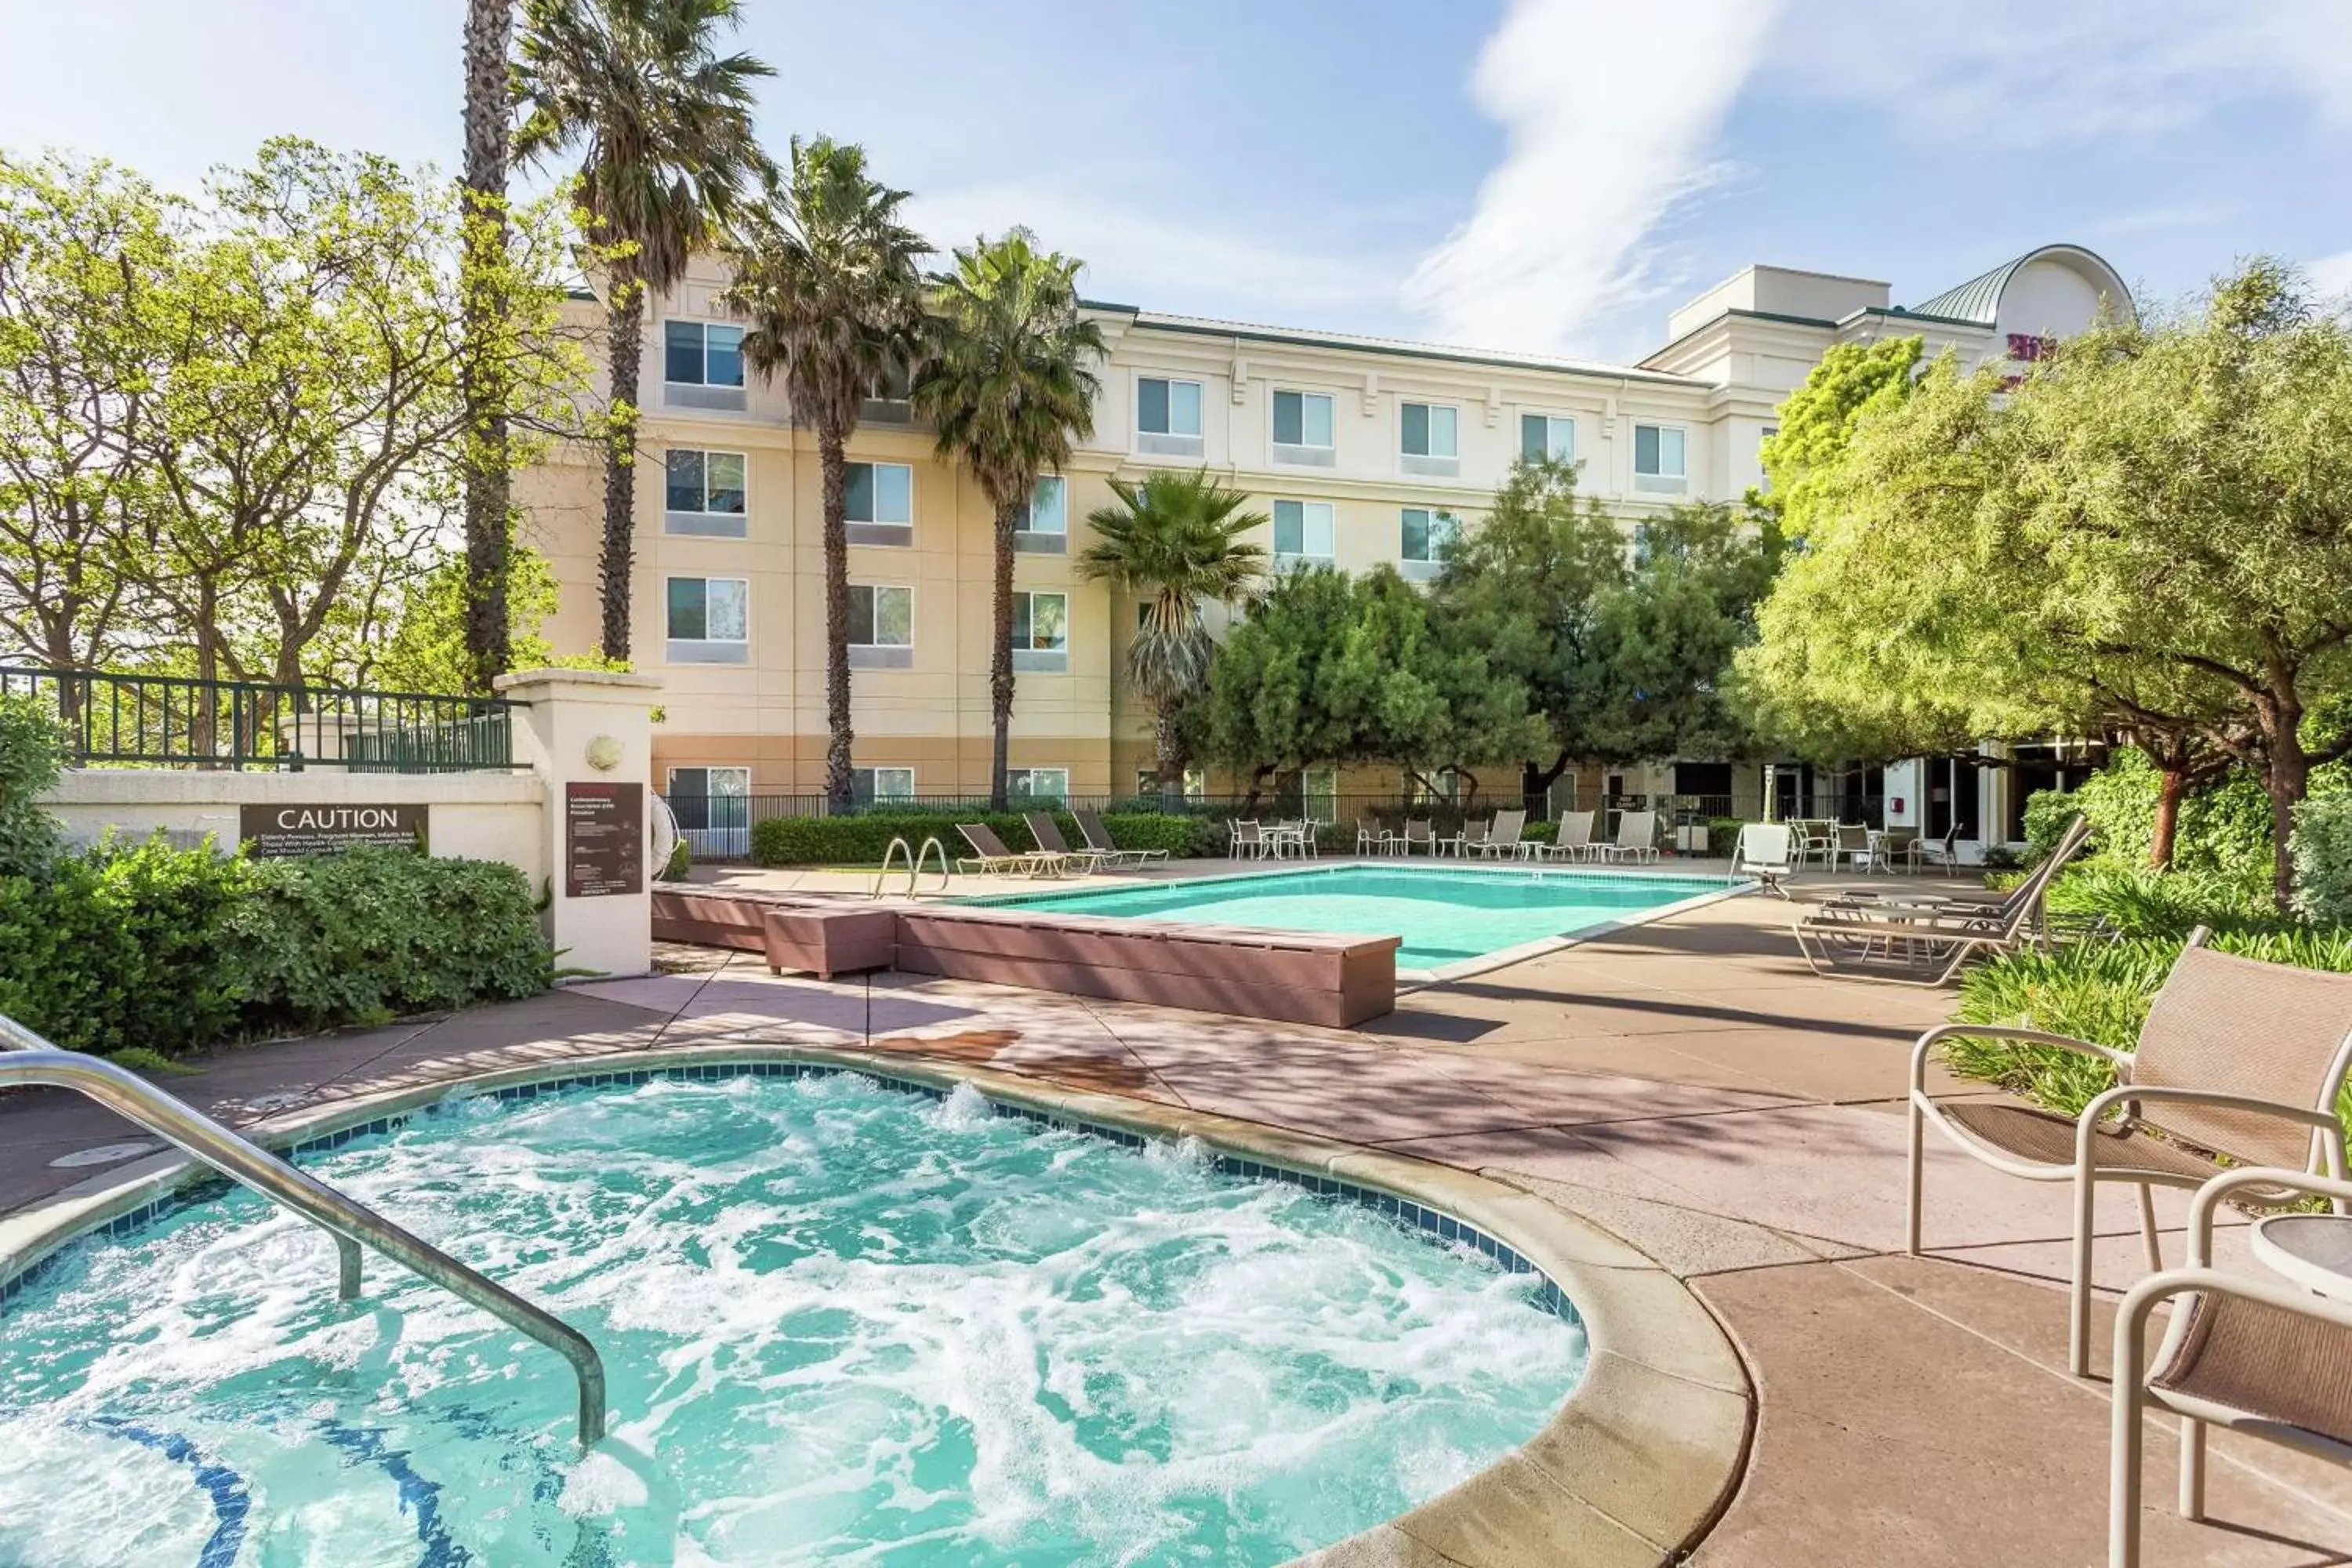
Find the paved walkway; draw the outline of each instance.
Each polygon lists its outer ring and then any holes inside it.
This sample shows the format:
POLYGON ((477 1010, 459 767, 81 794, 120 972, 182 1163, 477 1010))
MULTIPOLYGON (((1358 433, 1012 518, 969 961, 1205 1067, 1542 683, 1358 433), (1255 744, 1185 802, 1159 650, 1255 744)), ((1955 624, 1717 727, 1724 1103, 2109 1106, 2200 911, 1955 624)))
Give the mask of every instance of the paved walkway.
MULTIPOLYGON (((495 1065, 702 1039, 788 1040, 921 1053, 1370 1143, 1484 1172, 1573 1209, 1643 1248, 1685 1279, 1739 1344, 1759 1394, 1760 1422, 1743 1489, 1691 1561, 1707 1565, 2088 1564, 2105 1562, 2105 1386, 2063 1376, 2064 1186, 2015 1183, 1941 1149, 1929 1161, 1927 1258, 1901 1255, 1901 1098, 1911 1039, 1948 1013, 1949 994, 1811 976, 1786 933, 1790 905, 1750 896, 1402 999, 1396 1013, 1360 1031, 1321 1031, 893 973, 837 984, 772 976, 749 956, 673 949, 663 975, 592 984, 505 1007, 226 1054, 171 1087, 228 1120, 495 1065)), ((2170 1512, 2170 1432, 2152 1431, 2147 1563, 2287 1564, 2352 1562, 2352 1473, 2217 1434, 2210 1525, 2186 1526, 2170 1512)), ((108 1114, 45 1092, 0 1105, 0 1213, 93 1173, 53 1162, 127 1140, 108 1114)), ((2119 1195, 2103 1212, 2102 1283, 2126 1285, 2139 1265, 2133 1207, 2119 1195)), ((2168 1257, 2179 1258, 2182 1202, 2161 1198, 2168 1257)), ((2222 1261, 2245 1267, 2234 1230, 2222 1261)), ((1983 1092, 1938 1074, 1944 1089, 1983 1092)))

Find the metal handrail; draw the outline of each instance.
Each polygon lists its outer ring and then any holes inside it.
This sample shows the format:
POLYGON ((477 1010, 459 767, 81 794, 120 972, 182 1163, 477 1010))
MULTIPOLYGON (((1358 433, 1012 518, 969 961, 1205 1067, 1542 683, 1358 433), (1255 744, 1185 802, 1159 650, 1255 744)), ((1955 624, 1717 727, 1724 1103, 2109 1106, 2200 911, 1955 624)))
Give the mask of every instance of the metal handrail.
POLYGON ((916 874, 915 849, 903 835, 893 837, 887 848, 885 858, 876 878, 869 897, 880 898, 896 857, 903 850, 908 859, 908 896, 913 894, 916 874))
POLYGON ((941 880, 938 891, 945 892, 950 885, 951 869, 948 851, 943 842, 936 835, 926 837, 917 855, 909 878, 908 898, 914 899, 922 868, 927 862, 932 851, 937 850, 941 880))
POLYGON ((339 1245, 341 1299, 352 1300, 360 1289, 362 1246, 382 1254, 566 1357, 578 1380, 579 1442, 587 1448, 604 1436, 606 1398, 605 1375, 601 1357, 590 1340, 567 1323, 299 1169, 110 1061, 62 1048, 0 1014, 0 1086, 41 1085, 75 1090, 163 1138, 211 1169, 330 1232, 339 1245))

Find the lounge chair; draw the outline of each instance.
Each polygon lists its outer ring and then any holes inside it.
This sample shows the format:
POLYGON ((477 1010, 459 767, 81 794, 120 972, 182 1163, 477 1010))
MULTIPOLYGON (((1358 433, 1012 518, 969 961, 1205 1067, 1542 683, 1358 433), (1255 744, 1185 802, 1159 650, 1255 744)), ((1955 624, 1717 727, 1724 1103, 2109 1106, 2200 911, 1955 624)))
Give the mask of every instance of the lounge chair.
POLYGON ((1070 857, 1043 848, 1027 852, 1011 851, 986 824, 958 825, 958 830, 975 854, 957 860, 957 870, 968 873, 971 871, 1036 876, 1059 876, 1066 870, 1070 857))
POLYGON ((1093 849, 1075 850, 1070 847, 1051 814, 1043 812, 1027 812, 1023 816, 1040 851, 1062 855, 1069 864, 1079 866, 1088 872, 1097 871, 1115 862, 1117 853, 1093 849))
MULTIPOLYGON (((2032 894, 2044 890, 2048 882, 2086 847, 2092 832, 2086 817, 2079 813, 2069 821, 2047 860, 2048 873, 2039 885, 2031 875, 2007 893, 1941 893, 1906 889, 1893 891, 1860 890, 1840 894, 1825 900, 1820 908, 1826 911, 1853 909, 1886 910, 1914 909, 2004 917, 2032 894)), ((2045 908, 2036 917, 2046 927, 2053 921, 2045 908)))
POLYGON ((1764 889, 1786 899, 1790 897, 1781 881, 1792 872, 1793 834, 1787 824, 1743 824, 1731 857, 1731 874, 1753 876, 1764 889))
POLYGON ((1627 811, 1621 815, 1617 835, 1613 841, 1593 847, 1599 858, 1613 862, 1655 861, 1658 858, 1656 844, 1656 813, 1649 811, 1627 811))
POLYGON ((1988 1165, 2025 1179, 2074 1184, 2069 1369, 2077 1376, 2087 1373, 2095 1208, 2097 1184, 2124 1181, 2138 1187, 2143 1237, 2151 1269, 2160 1268, 2151 1186, 2199 1187, 2228 1163, 2307 1169, 2321 1163, 2339 1180, 2344 1173, 2345 1133, 2335 1109, 2352 1050, 2352 975, 2300 969, 2215 952, 2199 927, 2152 1001, 2135 1051, 2125 1052, 2029 1027, 1949 1024, 1927 1030, 1914 1046, 1909 1083, 1906 1246, 1914 1256, 1920 1251, 1924 1129, 1931 1122, 1963 1151, 1988 1165), (1941 1041, 1958 1037, 2053 1046, 2111 1063, 2119 1085, 2095 1097, 2075 1119, 2003 1100, 1936 1100, 1925 1089, 1929 1055, 1941 1041))
POLYGON ((1596 813, 1589 810, 1563 813, 1559 820, 1553 843, 1549 846, 1538 846, 1537 849, 1541 858, 1572 861, 1591 858, 1594 851, 1591 839, 1596 813))
POLYGON ((1832 900, 1800 916, 1791 928, 1801 952, 1815 974, 1872 973, 1880 977, 1928 985, 1948 984, 1969 961, 2029 942, 2050 945, 2042 905, 2051 880, 2088 837, 2087 826, 2069 826, 2073 845, 2038 865, 2020 886, 1993 905, 1972 900, 1884 895, 1832 900))
POLYGON ((1486 858, 1523 857, 1528 847, 1521 839, 1528 815, 1525 809, 1497 811, 1490 830, 1479 843, 1470 847, 1486 858))
POLYGON ((1404 826, 1404 832, 1399 847, 1399 853, 1410 856, 1417 845, 1427 853, 1434 857, 1438 842, 1434 836, 1432 819, 1408 819, 1404 826))
POLYGON ((1089 809, 1076 809, 1072 813, 1089 850, 1105 857, 1110 866, 1140 865, 1167 860, 1170 852, 1161 848, 1126 849, 1118 847, 1097 814, 1089 809))
POLYGON ((1466 822, 1453 838, 1438 840, 1438 853, 1443 853, 1446 846, 1451 845, 1457 858, 1466 858, 1472 851, 1483 849, 1492 829, 1489 824, 1466 822))
POLYGON ((2142 1422, 2146 1407, 2153 1403, 2180 1415, 2179 1509, 2185 1521, 2204 1520, 2205 1432, 2213 1424, 2345 1464, 2352 1464, 2352 1301, 2304 1292, 2276 1281, 2219 1272, 2210 1268, 2213 1218, 2221 1199, 2240 1191, 2302 1194, 2331 1199, 2339 1215, 2352 1196, 2352 1184, 2284 1168, 2254 1167, 2221 1173, 2199 1188, 2190 1208, 2187 1268, 2158 1273, 2128 1292, 2118 1310, 2114 1340, 2109 1549, 2109 1568, 2138 1568, 2141 1522, 2142 1422), (2152 1366, 2144 1355, 2149 1318, 2158 1304, 2172 1303, 2168 1327, 2152 1366))
POLYGON ((1357 828, 1357 854, 1395 854, 1398 838, 1394 832, 1379 825, 1376 821, 1360 817, 1356 819, 1357 828))

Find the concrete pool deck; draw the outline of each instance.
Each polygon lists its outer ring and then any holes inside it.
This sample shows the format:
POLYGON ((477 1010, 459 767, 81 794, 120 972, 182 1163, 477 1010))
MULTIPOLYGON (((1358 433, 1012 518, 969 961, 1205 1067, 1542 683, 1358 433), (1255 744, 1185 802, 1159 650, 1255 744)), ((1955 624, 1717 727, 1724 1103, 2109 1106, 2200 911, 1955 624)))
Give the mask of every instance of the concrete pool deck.
MULTIPOLYGON (((235 1121, 480 1071, 657 1046, 761 1040, 929 1058, 1359 1143, 1475 1171, 1577 1214, 1655 1258, 1710 1310, 1738 1348, 1757 1398, 1757 1426, 1739 1490, 1687 1560, 1704 1564, 2090 1563, 2105 1560, 2105 1386, 2063 1376, 2064 1188, 2013 1182, 1952 1153, 1930 1152, 1927 1258, 1901 1255, 1902 1089, 1910 1040, 1949 1011, 1949 994, 1811 976, 1794 951, 1780 900, 1744 897, 1401 998, 1397 1012, 1360 1030, 1324 1031, 898 974, 832 983, 772 977, 753 956, 677 949, 672 973, 586 985, 508 1006, 221 1054, 168 1088, 235 1121)), ((2352 1559, 2352 1473, 2216 1433, 2210 1524, 2185 1526, 2152 1485, 2147 1562, 2302 1565, 2352 1559)), ((0 1103, 0 1211, 21 1209, 112 1167, 50 1163, 137 1135, 97 1108, 45 1091, 0 1103)), ((2102 1283, 2126 1284, 2139 1265, 2129 1202, 2113 1198, 2103 1214, 2102 1283)), ((1395 1544, 1398 1563, 1576 1560, 1447 1552, 1410 1537, 1395 1544)), ((865 892, 870 877, 812 871, 802 889, 865 892)), ((2178 1258, 2182 1202, 2159 1194, 2168 1256, 2178 1258)), ((2170 1429, 2150 1426, 2149 1458, 2160 1476, 2174 1456, 2170 1429)), ((2247 1267, 2233 1226, 2222 1264, 2247 1267)), ((1801 879, 1799 897, 1855 878, 1801 879)))

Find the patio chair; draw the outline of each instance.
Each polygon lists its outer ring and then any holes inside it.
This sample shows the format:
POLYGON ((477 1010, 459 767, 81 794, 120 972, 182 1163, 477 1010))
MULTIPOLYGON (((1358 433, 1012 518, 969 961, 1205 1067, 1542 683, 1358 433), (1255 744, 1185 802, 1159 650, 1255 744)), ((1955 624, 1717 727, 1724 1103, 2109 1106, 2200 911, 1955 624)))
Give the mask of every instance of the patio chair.
POLYGON ((2199 1187, 2227 1163, 2309 1170, 2319 1163, 2339 1180, 2345 1173, 2345 1133, 2335 1109, 2352 1050, 2352 974, 2305 970, 2216 952, 2196 930, 2153 1000, 2131 1053, 2021 1026, 1946 1025, 1928 1029, 1914 1046, 1909 1083, 1906 1246, 1914 1256, 1920 1252, 1924 1129, 1931 1122, 1964 1152, 1993 1168, 2030 1180, 2074 1184, 2069 1366, 2075 1376, 2087 1372, 2095 1194, 2098 1183, 2125 1182, 2137 1186, 2143 1237, 2151 1270, 2160 1268, 2151 1186, 2199 1187), (1925 1088, 1928 1055, 1940 1041, 1956 1037, 2047 1045, 2105 1061, 2116 1068, 2118 1086, 2095 1096, 2074 1119, 2006 1100, 1933 1100, 1925 1088))
POLYGON ((1563 813, 1559 817, 1553 843, 1549 846, 1537 846, 1537 849, 1543 858, 1574 861, 1591 858, 1594 851, 1591 837, 1595 816, 1593 810, 1563 813))
POLYGON ((1626 811, 1621 816, 1617 834, 1613 841, 1593 847, 1599 858, 1613 862, 1628 861, 1633 862, 1654 861, 1659 858, 1656 844, 1656 813, 1649 811, 1626 811))
POLYGON ((1381 826, 1374 820, 1357 817, 1357 854, 1395 854, 1398 837, 1393 831, 1381 826))
POLYGON ((1417 845, 1427 853, 1434 857, 1438 841, 1434 836, 1432 819, 1407 819, 1399 849, 1400 853, 1410 856, 1417 845))
POLYGON ((1046 849, 1017 853, 1008 848, 989 826, 982 824, 958 825, 958 831, 975 853, 971 857, 958 858, 957 870, 1050 877, 1063 873, 1069 858, 1046 849))
POLYGON ((1229 825, 1230 830, 1229 856, 1234 858, 1265 858, 1273 848, 1272 841, 1256 820, 1234 819, 1229 825))
POLYGON ((1100 870, 1116 860, 1116 851, 1108 852, 1091 848, 1075 850, 1070 847, 1051 814, 1044 812, 1024 813, 1024 817, 1040 851, 1062 855, 1067 864, 1079 866, 1089 872, 1100 870))
POLYGON ((2190 1206, 2187 1267, 2158 1273, 2128 1291, 2119 1308, 2114 1335, 2109 1531, 2109 1568, 2139 1568, 2143 1416, 2151 1403, 2181 1416, 2178 1508, 2184 1521, 2204 1520, 2205 1447, 2208 1426, 2215 1425, 2352 1466, 2352 1301, 2299 1291, 2275 1281, 2219 1272, 2210 1268, 2214 1214, 2222 1199, 2239 1192, 2265 1191, 2330 1198, 2339 1215, 2352 1198, 2352 1184, 2288 1169, 2255 1167, 2219 1174, 2200 1187, 2190 1206), (2151 1366, 2144 1352, 2152 1310, 2167 1301, 2173 1305, 2167 1331, 2151 1366))
POLYGON ((1490 832, 1475 847, 1481 856, 1497 858, 1505 855, 1518 857, 1525 855, 1527 847, 1521 838, 1528 815, 1524 809, 1496 812, 1490 832))
POLYGON ((1489 824, 1465 821, 1459 832, 1451 838, 1439 840, 1438 850, 1442 854, 1446 846, 1451 845, 1457 858, 1465 858, 1474 850, 1481 850, 1487 840, 1491 828, 1489 824))
POLYGON ((1832 828, 1833 845, 1832 868, 1836 870, 1850 862, 1857 871, 1867 868, 1872 864, 1872 847, 1869 830, 1865 826, 1839 824, 1832 828))
POLYGON ((1836 845, 1832 824, 1815 819, 1791 818, 1789 822, 1794 839, 1795 849, 1794 862, 1801 868, 1810 861, 1818 860, 1824 869, 1832 868, 1836 845))
POLYGON ((1168 859, 1169 851, 1160 848, 1124 849, 1118 847, 1097 814, 1089 809, 1077 809, 1072 814, 1089 849, 1107 858, 1111 865, 1141 865, 1168 859))
POLYGON ((1781 883, 1792 870, 1793 835, 1789 824, 1743 824, 1731 856, 1731 874, 1753 876, 1762 889, 1788 900, 1790 896, 1781 883))
POLYGON ((1884 829, 1875 835, 1874 840, 1874 863, 1894 870, 1899 867, 1916 874, 1920 868, 1920 834, 1916 828, 1900 828, 1884 829))
POLYGON ((1939 867, 1948 871, 1960 868, 1956 848, 1958 828, 1955 824, 1939 841, 1923 836, 1917 839, 1913 852, 1915 859, 1924 867, 1939 867))
MULTIPOLYGON (((1858 890, 1836 895, 1822 904, 1823 911, 1853 909, 1886 910, 1914 909, 2004 916, 2019 905, 2037 884, 2031 875, 2006 893, 1941 893, 1906 889, 1889 891, 1858 890)), ((2044 886, 2086 847, 2093 832, 2085 816, 2079 813, 2070 819, 2046 862, 2049 871, 2040 886, 2044 886)), ((2044 909, 2035 915, 2042 928, 2055 930, 2061 923, 2044 909)))
POLYGON ((2042 906, 2050 881, 2089 834, 2079 822, 2068 829, 2074 842, 2064 857, 2053 854, 1996 904, 1966 899, 1883 894, 1831 900, 1801 915, 1791 928, 1801 954, 1816 975, 1872 973, 1881 978, 1930 985, 1948 984, 1969 961, 2033 942, 2047 947, 2048 934, 2042 906))

